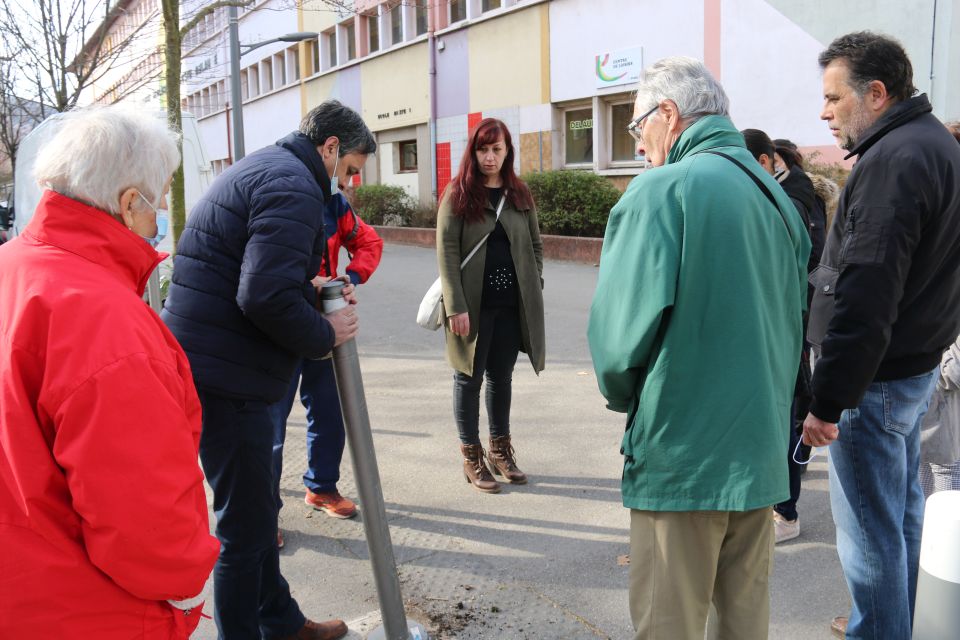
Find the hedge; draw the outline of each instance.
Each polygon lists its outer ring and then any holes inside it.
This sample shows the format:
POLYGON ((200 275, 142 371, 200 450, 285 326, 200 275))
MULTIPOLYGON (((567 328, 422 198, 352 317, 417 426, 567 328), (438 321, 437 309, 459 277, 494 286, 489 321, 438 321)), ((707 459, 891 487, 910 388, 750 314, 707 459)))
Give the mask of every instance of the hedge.
POLYGON ((559 170, 528 174, 523 177, 531 191, 537 207, 541 231, 546 234, 570 236, 603 237, 610 210, 621 197, 621 193, 609 180, 590 171, 559 170))

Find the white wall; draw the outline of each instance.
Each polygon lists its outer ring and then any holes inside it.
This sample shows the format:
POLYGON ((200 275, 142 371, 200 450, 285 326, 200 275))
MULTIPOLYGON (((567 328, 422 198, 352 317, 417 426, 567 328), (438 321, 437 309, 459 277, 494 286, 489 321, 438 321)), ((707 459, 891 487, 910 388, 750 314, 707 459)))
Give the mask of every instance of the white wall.
MULTIPOLYGON (((594 96, 600 93, 595 86, 595 56, 603 52, 612 52, 639 46, 643 48, 643 65, 647 66, 658 59, 673 55, 686 55, 703 59, 703 0, 677 0, 665 3, 647 1, 639 2, 625 2, 621 0, 555 0, 550 3, 550 45, 551 99, 554 103, 594 96)), ((629 87, 618 87, 612 91, 622 91, 629 87)))
POLYGON ((753 128, 764 130, 772 138, 788 138, 802 146, 833 145, 834 140, 825 124, 818 118, 822 107, 822 83, 817 57, 824 47, 816 39, 763 0, 739 0, 721 3, 721 81, 731 101, 731 116, 738 129, 753 128))

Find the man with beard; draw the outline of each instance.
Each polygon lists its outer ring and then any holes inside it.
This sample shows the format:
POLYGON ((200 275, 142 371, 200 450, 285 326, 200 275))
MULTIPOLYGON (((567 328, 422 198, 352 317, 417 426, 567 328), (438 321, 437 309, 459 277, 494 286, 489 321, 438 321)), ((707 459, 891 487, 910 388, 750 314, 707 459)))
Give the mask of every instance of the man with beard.
POLYGON ((926 95, 915 95, 911 64, 902 46, 891 38, 866 31, 840 36, 820 55, 825 103, 821 115, 842 147, 858 158, 841 195, 835 222, 829 232, 821 264, 809 277, 815 288, 807 337, 820 354, 813 376, 811 410, 804 423, 804 442, 814 446, 830 446, 830 493, 840 559, 853 603, 848 623, 834 621, 850 638, 896 640, 910 638, 916 588, 924 498, 918 479, 919 427, 935 384, 941 355, 960 329, 960 148, 933 114, 926 95))

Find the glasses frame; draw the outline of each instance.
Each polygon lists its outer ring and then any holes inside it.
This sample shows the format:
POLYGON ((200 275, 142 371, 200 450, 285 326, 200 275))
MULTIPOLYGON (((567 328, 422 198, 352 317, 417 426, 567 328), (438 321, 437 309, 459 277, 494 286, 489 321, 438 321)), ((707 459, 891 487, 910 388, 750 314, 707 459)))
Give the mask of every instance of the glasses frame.
POLYGON ((643 141, 642 132, 643 127, 641 126, 643 121, 659 109, 659 103, 647 112, 631 121, 626 128, 628 133, 637 143, 641 143, 643 141))

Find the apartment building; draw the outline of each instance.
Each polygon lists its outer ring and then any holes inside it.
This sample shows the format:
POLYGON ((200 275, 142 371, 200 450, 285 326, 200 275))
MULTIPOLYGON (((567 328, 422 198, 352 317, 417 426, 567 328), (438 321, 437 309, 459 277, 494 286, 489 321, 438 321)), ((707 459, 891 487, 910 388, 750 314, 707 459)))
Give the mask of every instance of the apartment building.
MULTIPOLYGON (((774 137, 785 137, 830 161, 843 158, 819 116, 822 100, 817 55, 832 38, 849 31, 870 28, 899 37, 912 57, 917 87, 930 95, 938 116, 960 118, 960 8, 957 2, 880 3, 855 0, 846 3, 794 2, 787 0, 678 0, 668 4, 631 0, 305 0, 295 6, 283 0, 264 0, 243 11, 239 19, 240 43, 253 44, 293 31, 317 32, 318 37, 298 44, 277 43, 248 51, 241 59, 246 151, 270 144, 293 129, 307 110, 326 99, 336 98, 360 112, 377 137, 380 147, 363 172, 362 182, 400 185, 423 202, 432 201, 457 171, 470 127, 485 116, 499 117, 511 128, 518 151, 515 168, 521 173, 550 169, 591 170, 622 186, 644 168, 625 129, 632 112, 632 92, 642 68, 668 55, 687 55, 702 59, 722 82, 731 99, 731 114, 737 126, 764 129, 774 137)), ((226 9, 220 9, 184 44, 185 106, 197 115, 216 172, 230 164, 229 77, 226 9)))

